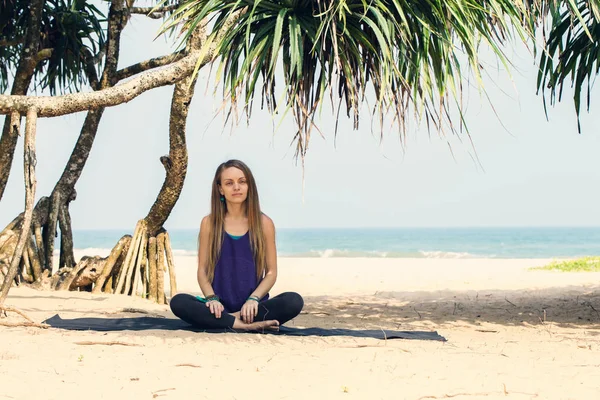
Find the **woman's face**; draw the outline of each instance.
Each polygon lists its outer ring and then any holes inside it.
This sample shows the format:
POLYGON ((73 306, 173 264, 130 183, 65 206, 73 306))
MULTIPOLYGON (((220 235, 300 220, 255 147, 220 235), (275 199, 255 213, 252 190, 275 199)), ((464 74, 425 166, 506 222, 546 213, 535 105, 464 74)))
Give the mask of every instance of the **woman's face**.
POLYGON ((246 178, 243 172, 239 168, 231 167, 224 170, 221 175, 221 183, 219 189, 222 196, 224 196, 227 201, 231 203, 242 203, 246 200, 248 192, 248 186, 246 178))

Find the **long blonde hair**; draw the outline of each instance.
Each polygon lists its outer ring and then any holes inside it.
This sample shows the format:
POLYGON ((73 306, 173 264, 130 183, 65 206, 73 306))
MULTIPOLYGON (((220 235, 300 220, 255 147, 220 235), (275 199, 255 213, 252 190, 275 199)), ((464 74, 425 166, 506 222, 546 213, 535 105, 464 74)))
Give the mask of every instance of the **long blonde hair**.
POLYGON ((226 216, 227 208, 226 202, 220 200, 221 196, 219 189, 221 182, 221 176, 223 171, 228 168, 234 167, 242 171, 246 179, 248 187, 247 197, 245 201, 245 211, 248 218, 250 244, 253 254, 256 267, 256 272, 259 279, 263 277, 266 269, 266 248, 262 222, 262 213, 260 209, 259 198, 255 180, 248 166, 241 161, 237 160, 229 160, 219 165, 216 170, 212 185, 211 202, 211 212, 209 217, 210 225, 207 273, 209 281, 212 282, 214 278, 214 273, 216 264, 220 256, 223 241, 225 214, 226 216))

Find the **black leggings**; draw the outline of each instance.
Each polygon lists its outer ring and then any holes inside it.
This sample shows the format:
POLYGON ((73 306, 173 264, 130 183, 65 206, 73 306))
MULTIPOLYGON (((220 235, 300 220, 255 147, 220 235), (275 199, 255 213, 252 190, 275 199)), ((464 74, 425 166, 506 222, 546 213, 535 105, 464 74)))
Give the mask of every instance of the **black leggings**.
MULTIPOLYGON (((189 294, 182 293, 176 295, 171 299, 170 304, 171 309, 174 314, 181 319, 197 328, 204 329, 217 329, 232 328, 235 320, 234 316, 225 312, 222 313, 220 318, 215 317, 205 303, 201 302, 195 297, 189 294)), ((297 316, 303 308, 303 299, 299 294, 292 292, 285 292, 259 304, 258 313, 253 321, 276 320, 281 325, 297 316)))

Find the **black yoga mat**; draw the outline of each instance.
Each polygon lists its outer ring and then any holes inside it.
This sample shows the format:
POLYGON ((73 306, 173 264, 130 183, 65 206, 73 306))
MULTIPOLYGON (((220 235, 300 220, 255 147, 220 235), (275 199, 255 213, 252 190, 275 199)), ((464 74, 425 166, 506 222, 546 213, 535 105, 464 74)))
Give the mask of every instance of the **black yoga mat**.
POLYGON ((251 332, 215 329, 211 330, 204 330, 195 328, 179 319, 170 318, 148 317, 120 318, 86 318, 62 319, 58 314, 44 321, 44 322, 52 327, 69 330, 110 331, 123 331, 127 330, 134 331, 157 330, 183 330, 196 332, 219 333, 231 332, 246 333, 259 333, 294 336, 345 336, 384 339, 412 339, 446 341, 444 337, 440 336, 437 332, 419 331, 364 330, 311 328, 295 328, 283 326, 277 331, 267 330, 259 332, 251 332))

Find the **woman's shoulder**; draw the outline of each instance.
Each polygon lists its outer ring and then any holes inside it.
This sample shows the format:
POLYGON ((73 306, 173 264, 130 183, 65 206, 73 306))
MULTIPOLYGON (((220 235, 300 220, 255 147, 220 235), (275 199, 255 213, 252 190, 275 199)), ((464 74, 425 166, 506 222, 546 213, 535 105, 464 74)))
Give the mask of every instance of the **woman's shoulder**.
POLYGON ((275 228, 273 220, 267 215, 263 212, 261 216, 261 220, 262 224, 264 230, 273 231, 275 230, 275 228))
POLYGON ((210 230, 211 224, 211 217, 210 215, 211 214, 207 215, 202 218, 200 226, 201 230, 210 230))

